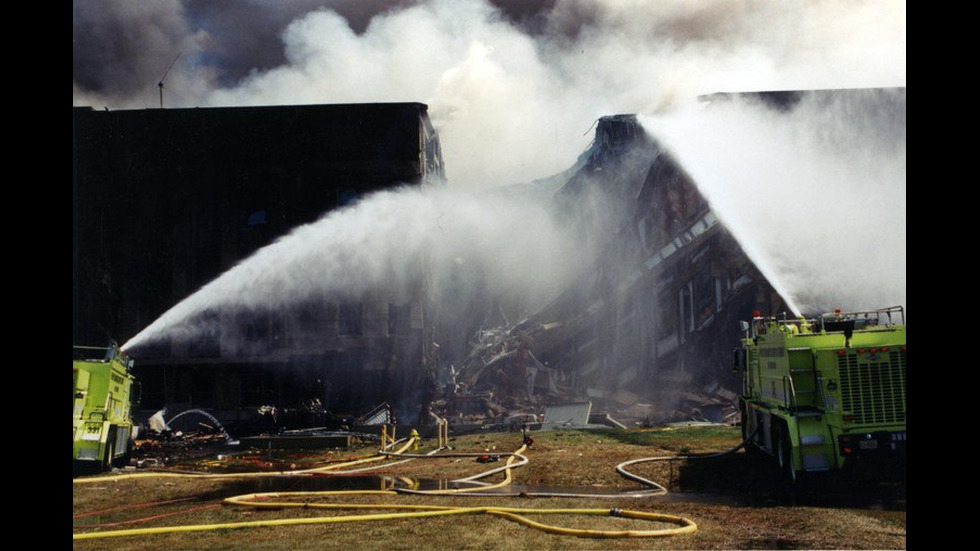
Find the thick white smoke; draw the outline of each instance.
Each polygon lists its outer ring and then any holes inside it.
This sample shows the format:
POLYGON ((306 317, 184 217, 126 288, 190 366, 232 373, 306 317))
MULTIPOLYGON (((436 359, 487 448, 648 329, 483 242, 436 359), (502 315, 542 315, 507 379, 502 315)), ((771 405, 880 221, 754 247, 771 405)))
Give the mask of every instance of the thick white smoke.
MULTIPOLYGON (((843 155, 801 131, 818 118, 798 115, 791 126, 742 112, 684 115, 696 95, 720 91, 897 86, 906 85, 906 8, 904 0, 857 1, 671 0, 655 2, 604 0, 559 0, 525 3, 502 0, 437 0, 396 2, 337 0, 210 2, 194 0, 141 3, 90 0, 73 4, 73 103, 117 108, 157 106, 157 81, 178 52, 183 54, 167 80, 164 103, 171 107, 354 102, 421 101, 427 103, 442 144, 451 187, 478 189, 546 177, 571 165, 590 140, 589 126, 598 116, 631 112, 660 117, 646 125, 657 135, 666 135, 682 162, 760 263, 770 265, 802 306, 875 306, 904 301, 904 119, 900 167, 882 174, 864 153, 843 155), (738 136, 716 144, 718 155, 704 154, 718 132, 730 132, 733 124, 738 136), (720 161, 726 154, 741 172, 726 171, 720 161), (879 186, 901 180, 901 190, 879 186), (860 211, 856 202, 876 207, 860 211)), ((259 253, 176 307, 143 333, 148 335, 223 301, 232 305, 260 299, 271 304, 301 299, 303 293, 367 285, 410 268, 414 252, 437 251, 436 268, 467 262, 467 254, 478 254, 491 272, 483 280, 529 293, 558 284, 574 261, 568 241, 533 205, 484 203, 487 197, 400 192, 374 198, 301 229, 259 253)))
POLYGON ((283 306, 294 306, 316 297, 343 297, 347 300, 382 290, 388 300, 409 299, 424 276, 429 288, 428 295, 434 305, 451 313, 475 297, 514 297, 527 300, 529 307, 549 298, 582 270, 581 258, 590 256, 548 209, 546 194, 540 202, 530 195, 478 194, 440 189, 405 188, 375 193, 353 206, 332 212, 313 223, 304 225, 259 251, 185 299, 125 344, 127 350, 162 339, 197 337, 209 329, 195 324, 201 314, 211 311, 232 311, 239 309, 274 311, 283 306))
POLYGON ((659 136, 698 184, 718 214, 765 273, 788 293, 788 297, 806 312, 882 307, 906 304, 906 104, 905 89, 807 96, 788 113, 751 101, 717 101, 661 117, 644 119, 645 128, 659 136))
POLYGON ((478 0, 436 0, 390 4, 323 0, 284 4, 259 0, 218 4, 191 1, 151 3, 167 18, 147 17, 145 5, 105 0, 76 3, 74 28, 73 101, 111 107, 156 106, 156 82, 178 51, 184 52, 165 89, 167 106, 280 104, 385 101, 426 101, 443 142, 450 182, 455 186, 485 187, 531 180, 567 168, 587 143, 586 130, 597 117, 617 112, 662 113, 698 95, 714 91, 885 86, 905 85, 906 14, 905 1, 816 1, 672 0, 656 2, 562 0, 528 3, 478 0))

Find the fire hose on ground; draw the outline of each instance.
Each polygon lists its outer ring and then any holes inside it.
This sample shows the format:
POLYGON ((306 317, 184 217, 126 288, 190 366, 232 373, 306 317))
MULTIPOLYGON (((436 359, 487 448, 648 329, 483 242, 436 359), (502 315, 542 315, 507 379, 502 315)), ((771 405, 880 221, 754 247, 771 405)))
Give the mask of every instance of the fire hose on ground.
MULTIPOLYGON (((181 478, 214 479, 241 478, 280 476, 297 476, 333 472, 343 468, 375 462, 382 461, 389 456, 377 453, 372 455, 356 459, 314 468, 288 471, 258 471, 239 473, 188 473, 156 472, 134 473, 73 479, 73 484, 78 485, 144 478, 181 478)), ((397 454, 406 450, 414 444, 416 440, 408 439, 402 439, 385 446, 382 450, 383 453, 389 447, 398 444, 405 444, 394 453, 397 454)), ((345 474, 367 470, 363 469, 358 471, 343 471, 345 474)))
MULTIPOLYGON (((119 530, 73 534, 73 540, 235 529, 239 528, 327 524, 407 518, 422 518, 442 516, 484 514, 501 517, 548 533, 581 537, 613 538, 622 537, 659 537, 693 533, 698 527, 692 520, 678 516, 616 508, 606 509, 543 509, 500 507, 471 507, 393 504, 354 504, 282 501, 288 498, 318 498, 334 496, 419 494, 432 495, 506 496, 607 498, 640 497, 666 494, 668 489, 657 483, 627 471, 626 467, 642 463, 686 459, 712 459, 732 454, 746 445, 744 441, 738 446, 717 454, 693 456, 662 456, 634 459, 617 464, 616 470, 621 476, 646 486, 648 491, 593 494, 550 492, 492 493, 489 491, 511 485, 512 470, 528 463, 528 458, 522 454, 528 446, 524 445, 514 452, 499 454, 508 457, 504 465, 454 482, 472 482, 502 472, 505 477, 503 481, 489 485, 439 490, 416 490, 408 489, 302 492, 273 492, 248 494, 224 499, 223 504, 230 505, 271 509, 391 510, 395 512, 342 516, 299 518, 119 530), (647 530, 602 530, 569 528, 546 524, 529 519, 526 515, 598 515, 672 524, 676 527, 647 530)), ((409 454, 404 452, 418 441, 413 435, 396 451, 387 451, 388 445, 371 457, 300 471, 222 474, 146 473, 82 479, 88 481, 103 481, 155 476, 220 478, 227 477, 314 474, 329 471, 336 474, 362 472, 373 467, 342 471, 338 469, 398 456, 405 461, 428 458, 479 457, 481 453, 459 453, 439 454, 441 447, 427 454, 409 454)))

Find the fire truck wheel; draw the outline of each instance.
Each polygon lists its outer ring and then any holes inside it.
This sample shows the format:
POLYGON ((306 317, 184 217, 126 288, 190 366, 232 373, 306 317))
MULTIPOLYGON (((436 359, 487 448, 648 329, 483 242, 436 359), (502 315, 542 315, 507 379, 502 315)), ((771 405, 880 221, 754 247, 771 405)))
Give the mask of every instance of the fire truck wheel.
POLYGON ((742 438, 745 443, 745 450, 748 455, 752 457, 757 457, 761 456, 761 451, 755 443, 755 438, 749 438, 754 436, 751 430, 751 426, 749 422, 749 416, 754 414, 743 401, 741 404, 741 434, 742 438))
POLYGON ((776 443, 777 451, 777 462, 781 470, 791 482, 796 482, 797 477, 795 468, 792 459, 792 445, 788 430, 785 424, 780 423, 778 427, 776 443))
POLYGON ((113 461, 113 467, 118 468, 122 468, 128 466, 130 462, 132 457, 133 447, 133 441, 131 438, 126 444, 127 446, 126 451, 121 455, 113 461))
POLYGON ((116 432, 114 428, 109 430, 109 431, 105 448, 105 455, 102 462, 104 471, 110 471, 113 467, 115 451, 116 432))

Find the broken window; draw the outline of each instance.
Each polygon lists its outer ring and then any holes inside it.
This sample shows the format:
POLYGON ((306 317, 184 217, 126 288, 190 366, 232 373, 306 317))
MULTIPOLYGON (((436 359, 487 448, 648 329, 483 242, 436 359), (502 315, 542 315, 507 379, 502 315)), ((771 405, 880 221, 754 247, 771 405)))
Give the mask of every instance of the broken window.
POLYGON ((723 308, 723 304, 727 282, 720 277, 714 277, 715 285, 716 311, 720 312, 723 308))
POLYGON ((713 315, 716 305, 716 299, 715 280, 710 274, 709 270, 702 270, 693 278, 694 298, 694 316, 695 318, 694 327, 699 328, 706 324, 713 315))
POLYGON ((661 296, 658 302, 658 314, 656 324, 656 333, 657 337, 656 350, 658 357, 662 356, 676 349, 679 344, 679 328, 681 316, 678 303, 672 298, 673 294, 666 294, 661 296))
POLYGON ((655 238, 657 228, 653 214, 648 214, 641 219, 638 223, 638 230, 641 243, 644 249, 648 254, 656 251, 657 245, 660 243, 655 238))
POLYGON ((695 327, 693 282, 688 282, 679 292, 679 298, 681 318, 685 330, 680 332, 681 342, 684 342, 685 333, 689 333, 694 331, 695 327))
POLYGON ((388 335, 407 335, 411 329, 411 301, 401 305, 389 304, 388 311, 388 335))

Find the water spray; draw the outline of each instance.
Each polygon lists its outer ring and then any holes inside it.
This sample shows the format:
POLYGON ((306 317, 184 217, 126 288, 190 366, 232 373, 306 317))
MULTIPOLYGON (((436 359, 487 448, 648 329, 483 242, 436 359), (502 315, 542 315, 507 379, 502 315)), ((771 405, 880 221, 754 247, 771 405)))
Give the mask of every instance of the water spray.
POLYGON ((221 318, 208 313, 268 312, 317 300, 351 301, 375 292, 395 303, 413 299, 420 280, 425 278, 431 304, 447 310, 481 297, 508 297, 526 302, 530 309, 545 302, 579 274, 589 253, 577 239, 575 231, 552 212, 549 196, 510 195, 505 193, 476 194, 442 189, 401 188, 371 194, 352 207, 332 211, 315 222, 296 228, 272 244, 262 248, 170 309, 122 346, 129 351, 154 342, 197 338, 221 318))
POLYGON ((906 105, 904 88, 801 93, 799 103, 778 109, 761 102, 735 99, 693 107, 670 115, 641 118, 646 129, 656 135, 689 174, 749 257, 797 315, 803 312, 824 311, 844 303, 856 309, 906 303, 906 105))

